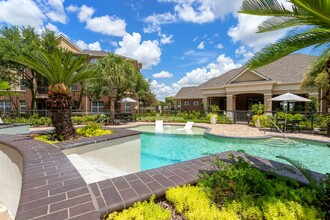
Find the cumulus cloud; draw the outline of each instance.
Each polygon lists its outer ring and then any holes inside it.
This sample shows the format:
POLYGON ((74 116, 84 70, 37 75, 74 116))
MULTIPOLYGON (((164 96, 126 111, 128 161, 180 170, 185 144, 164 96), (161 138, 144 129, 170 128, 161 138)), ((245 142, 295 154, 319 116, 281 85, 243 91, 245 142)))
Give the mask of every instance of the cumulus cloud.
POLYGON ((153 66, 157 65, 160 62, 161 52, 158 41, 153 41, 149 40, 141 42, 141 35, 138 33, 133 33, 131 36, 128 32, 119 43, 119 48, 115 49, 115 53, 120 55, 135 59, 142 63, 144 69, 149 69, 153 66))
POLYGON ((85 5, 82 5, 79 9, 77 6, 71 5, 67 7, 67 10, 71 12, 78 12, 78 18, 80 22, 86 22, 86 24, 85 28, 94 32, 103 34, 105 35, 121 37, 125 35, 126 33, 126 23, 124 19, 121 19, 115 16, 111 16, 107 15, 98 17, 93 17, 95 10, 93 7, 89 7, 85 5))
POLYGON ((165 97, 167 97, 171 95, 175 95, 175 93, 179 90, 176 88, 174 88, 170 86, 168 86, 163 83, 161 83, 155 80, 151 80, 150 83, 150 87, 151 91, 155 94, 158 100, 165 100, 165 97))
POLYGON ((196 47, 199 49, 204 49, 205 47, 203 40, 201 43, 200 41, 200 44, 196 47))
POLYGON ((246 45, 252 48, 256 51, 260 50, 263 47, 269 44, 274 42, 285 35, 286 30, 280 30, 267 33, 256 33, 258 27, 261 23, 269 18, 269 17, 258 16, 254 16, 242 14, 238 14, 238 21, 237 25, 229 29, 228 34, 231 38, 234 43, 240 41, 246 45))
POLYGON ((59 22, 64 24, 67 23, 67 17, 65 13, 64 6, 63 7, 64 0, 48 0, 48 5, 49 5, 48 9, 50 9, 49 12, 46 13, 47 17, 51 19, 51 20, 55 22, 59 22))
POLYGON ((80 49, 85 50, 93 50, 100 51, 101 49, 100 43, 97 41, 93 43, 90 43, 88 44, 81 40, 79 40, 75 43, 80 49))
POLYGON ((174 75, 166 71, 161 71, 160 73, 156 73, 152 75, 154 78, 170 78, 174 75))
POLYGON ((184 77, 183 77, 177 82, 170 85, 165 85, 164 83, 160 83, 155 80, 152 81, 151 86, 152 91, 156 94, 158 99, 162 100, 166 97, 175 95, 181 87, 193 86, 197 86, 232 69, 238 68, 242 65, 239 63, 235 63, 233 59, 229 57, 224 54, 220 54, 216 59, 215 62, 210 63, 204 67, 194 69, 191 71, 186 73, 184 77))
POLYGON ((3 22, 10 25, 25 26, 40 27, 44 24, 43 23, 46 18, 43 13, 34 1, 30 0, 13 0, 9 1, 0 1, 0 22, 3 22))

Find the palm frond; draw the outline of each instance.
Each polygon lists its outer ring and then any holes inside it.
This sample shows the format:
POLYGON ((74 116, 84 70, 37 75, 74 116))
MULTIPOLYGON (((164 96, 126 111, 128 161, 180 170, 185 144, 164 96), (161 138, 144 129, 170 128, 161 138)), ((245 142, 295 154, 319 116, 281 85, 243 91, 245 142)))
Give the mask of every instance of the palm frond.
POLYGON ((261 33, 273 31, 287 28, 292 27, 304 25, 314 25, 307 19, 298 18, 290 17, 273 17, 263 22, 258 28, 258 29, 257 33, 261 33))
POLYGON ((7 59, 21 64, 26 66, 34 70, 42 75, 52 84, 64 83, 68 88, 77 83, 83 80, 94 77, 96 66, 91 66, 86 68, 86 57, 80 56, 75 56, 71 53, 63 53, 58 50, 52 53, 48 53, 41 49, 29 53, 25 53, 21 55, 15 56, 7 57, 7 59))
POLYGON ((319 28, 315 28, 307 31, 303 33, 292 36, 288 36, 281 40, 264 48, 259 52, 250 60, 245 64, 251 69, 255 69, 268 64, 296 51, 307 47, 322 43, 330 42, 330 35, 329 30, 324 30, 319 28))
POLYGON ((267 16, 292 16, 293 14, 294 13, 288 10, 281 4, 275 0, 244 0, 241 8, 238 12, 252 15, 267 16))
MULTIPOLYGON (((318 58, 314 61, 313 65, 311 65, 311 68, 307 73, 302 83, 302 87, 305 88, 315 87, 316 86, 315 81, 316 77, 325 69, 325 66, 330 57, 330 47, 327 47, 318 58)), ((323 82, 326 84, 328 84, 328 82, 323 82)), ((318 48, 321 45, 317 45, 318 48)))
POLYGON ((276 157, 284 160, 288 162, 300 171, 303 175, 309 181, 309 185, 311 188, 315 188, 318 187, 319 183, 318 179, 314 178, 311 171, 305 168, 303 164, 298 161, 292 159, 282 155, 278 155, 280 156, 276 156, 276 157))
POLYGON ((326 0, 292 0, 290 1, 298 7, 302 8, 312 14, 320 20, 328 24, 330 24, 330 1, 326 0))

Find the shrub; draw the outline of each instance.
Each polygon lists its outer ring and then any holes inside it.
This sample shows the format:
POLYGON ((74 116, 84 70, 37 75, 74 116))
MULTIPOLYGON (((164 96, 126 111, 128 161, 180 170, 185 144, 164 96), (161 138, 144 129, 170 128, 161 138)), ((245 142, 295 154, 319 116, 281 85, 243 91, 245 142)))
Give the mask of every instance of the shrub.
POLYGON ((255 168, 250 164, 246 162, 240 157, 236 158, 232 157, 232 166, 218 159, 214 164, 216 171, 210 174, 204 173, 198 184, 199 187, 206 188, 209 192, 210 198, 219 206, 228 211, 233 211, 244 219, 291 219, 295 216, 293 219, 318 219, 324 214, 321 210, 321 205, 324 197, 320 196, 320 192, 314 187, 310 186, 300 187, 297 181, 284 177, 279 176, 273 173, 267 173, 255 168), (274 218, 268 218, 272 215, 265 215, 270 212, 274 212, 274 218), (282 218, 276 218, 276 216, 282 216, 282 218))
POLYGON ((177 211, 185 216, 188 220, 193 219, 191 220, 206 219, 210 220, 215 219, 239 219, 237 215, 234 212, 225 210, 221 211, 213 204, 203 189, 195 186, 186 185, 182 187, 177 187, 169 189, 166 193, 166 199, 172 203, 175 207, 177 211))
POLYGON ((100 136, 108 134, 112 134, 112 131, 110 130, 104 130, 102 129, 102 125, 97 123, 91 122, 89 123, 83 127, 81 128, 79 128, 75 131, 80 135, 88 137, 99 136, 100 136))
POLYGON ((114 212, 108 215, 105 219, 108 220, 124 220, 122 219, 129 220, 141 220, 145 219, 152 220, 166 220, 171 218, 171 212, 170 210, 166 210, 162 208, 154 202, 155 196, 151 196, 150 202, 145 201, 141 203, 141 202, 134 203, 133 206, 128 209, 126 209, 121 212, 114 212))

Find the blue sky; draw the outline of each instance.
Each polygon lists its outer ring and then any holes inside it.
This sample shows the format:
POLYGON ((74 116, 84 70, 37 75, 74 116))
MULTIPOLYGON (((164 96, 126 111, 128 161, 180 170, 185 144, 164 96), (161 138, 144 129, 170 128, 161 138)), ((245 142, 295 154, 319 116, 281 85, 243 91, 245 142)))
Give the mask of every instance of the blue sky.
MULTIPOLYGON (((75 0, 9 0, 5 1, 0 0, 0 24, 7 25, 32 26, 39 30, 49 28, 58 34, 62 33, 82 49, 103 50, 123 55, 138 60, 143 64, 142 74, 151 81, 151 90, 156 94, 158 99, 162 100, 167 96, 174 95, 181 87, 198 85, 231 69, 239 67, 264 46, 277 40, 285 35, 285 30, 263 34, 255 34, 258 25, 267 18, 237 14, 243 0, 122 0, 81 1, 75 0)), ((280 0, 285 6, 290 7, 289 3, 284 0, 280 0)))

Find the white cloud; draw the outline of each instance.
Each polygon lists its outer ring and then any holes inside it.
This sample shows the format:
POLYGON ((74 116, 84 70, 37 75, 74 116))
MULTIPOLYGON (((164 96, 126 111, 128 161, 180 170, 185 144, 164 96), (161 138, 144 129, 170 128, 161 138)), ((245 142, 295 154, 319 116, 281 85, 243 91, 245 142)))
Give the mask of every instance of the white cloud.
POLYGON ((173 83, 169 86, 162 83, 157 82, 156 80, 152 80, 150 87, 156 95, 158 99, 163 100, 169 96, 174 96, 178 92, 181 87, 193 86, 197 86, 232 69, 240 67, 242 65, 239 63, 235 63, 232 58, 225 56, 225 54, 220 54, 217 58, 215 62, 210 63, 204 67, 194 69, 188 73, 177 82, 173 83))
POLYGON ((133 33, 131 36, 128 32, 119 43, 120 47, 115 50, 115 53, 124 56, 135 59, 142 63, 144 69, 148 69, 156 65, 160 62, 161 52, 158 41, 149 41, 151 40, 143 41, 141 43, 141 35, 138 33, 133 33))
POLYGON ((10 25, 24 26, 41 27, 43 24, 43 22, 46 18, 43 13, 34 1, 30 0, 11 0, 9 1, 0 1, 0 22, 3 22, 10 25))
POLYGON ((188 3, 184 3, 182 4, 176 5, 174 9, 178 15, 183 21, 197 23, 203 23, 210 22, 214 21, 216 17, 215 16, 210 7, 203 4, 196 8, 192 8, 194 7, 188 3))
POLYGON ((126 24, 125 20, 118 18, 115 16, 111 16, 107 15, 98 17, 92 17, 95 11, 94 7, 89 7, 85 5, 83 5, 77 10, 76 6, 69 6, 69 10, 78 12, 78 18, 80 22, 86 22, 86 24, 85 28, 94 32, 103 34, 105 35, 123 37, 126 33, 126 24))
POLYGON ((106 34, 104 35, 116 36, 120 37, 125 35, 126 33, 126 24, 125 20, 114 17, 111 17, 107 15, 106 16, 96 17, 89 19, 86 21, 87 25, 86 24, 86 29, 99 33, 106 34))
POLYGON ((89 7, 85 5, 83 5, 75 12, 78 12, 78 18, 80 22, 82 22, 86 21, 91 18, 95 11, 93 7, 89 7))
POLYGON ((64 5, 63 7, 64 0, 48 0, 48 3, 50 11, 46 13, 47 17, 48 17, 53 21, 55 22, 59 22, 65 24, 67 21, 67 17, 64 10, 64 5))
POLYGON ((144 19, 144 22, 154 24, 166 24, 175 22, 176 18, 177 17, 169 12, 166 13, 160 14, 154 14, 149 16, 144 19))
POLYGON ((170 13, 171 12, 166 12, 168 13, 156 14, 154 12, 154 14, 147 17, 142 20, 147 23, 148 23, 148 26, 142 30, 144 30, 144 33, 149 33, 160 32, 161 28, 159 27, 163 24, 167 24, 172 23, 176 21, 176 17, 175 15, 170 13))
POLYGON ((52 31, 56 34, 60 33, 59 32, 58 28, 56 28, 58 27, 50 23, 49 22, 46 26, 46 28, 52 31))
POLYGON ((150 24, 145 28, 143 28, 143 32, 146 33, 150 33, 148 34, 156 32, 160 32, 161 29, 159 25, 155 24, 150 24))
POLYGON ((285 35, 286 30, 282 30, 265 33, 256 33, 258 27, 261 23, 269 18, 269 17, 258 16, 254 16, 242 14, 238 14, 238 22, 237 26, 229 28, 228 34, 232 39, 234 43, 240 41, 244 44, 252 48, 256 51, 260 50, 263 47, 269 44, 274 42, 285 35))
POLYGON ((154 78, 170 78, 174 75, 166 71, 161 71, 160 73, 156 73, 152 75, 154 78))
POLYGON ((203 40, 201 43, 200 41, 200 44, 196 47, 199 49, 204 49, 205 47, 203 40))
POLYGON ((159 34, 160 38, 161 36, 160 43, 164 45, 165 44, 169 44, 174 42, 172 38, 173 38, 173 35, 166 36, 168 35, 165 34, 159 34))
POLYGON ((93 50, 100 51, 101 49, 100 43, 97 41, 93 43, 90 43, 88 44, 81 40, 76 41, 75 43, 80 49, 85 50, 93 50))
POLYGON ((224 48, 223 44, 220 43, 216 45, 216 48, 220 49, 224 48))
POLYGON ((175 95, 175 93, 179 90, 178 88, 174 88, 170 86, 165 85, 164 83, 160 83, 155 80, 151 80, 150 83, 150 87, 151 91, 155 94, 158 100, 165 100, 165 97, 167 97, 171 95, 175 95))
POLYGON ((70 6, 66 7, 66 10, 69 12, 77 12, 79 9, 79 7, 75 5, 68 5, 70 6))
POLYGON ((220 18, 220 19, 224 20, 226 15, 237 12, 241 6, 243 0, 231 0, 229 5, 227 0, 216 0, 218 1, 210 0, 185 0, 187 1, 181 0, 157 0, 160 2, 173 2, 175 5, 174 9, 178 18, 186 22, 201 23, 213 22, 216 19, 220 18))
POLYGON ((111 41, 110 44, 115 47, 116 47, 120 46, 117 44, 119 43, 115 41, 111 41))

